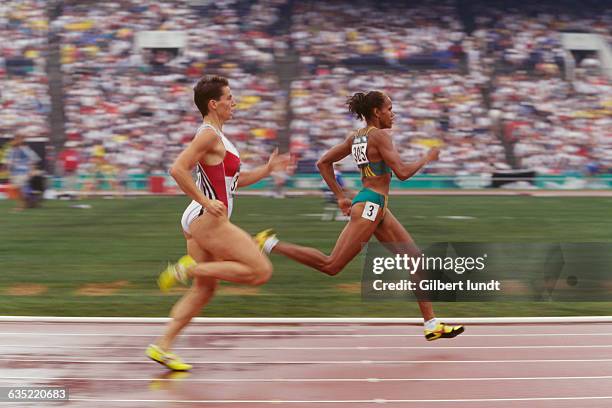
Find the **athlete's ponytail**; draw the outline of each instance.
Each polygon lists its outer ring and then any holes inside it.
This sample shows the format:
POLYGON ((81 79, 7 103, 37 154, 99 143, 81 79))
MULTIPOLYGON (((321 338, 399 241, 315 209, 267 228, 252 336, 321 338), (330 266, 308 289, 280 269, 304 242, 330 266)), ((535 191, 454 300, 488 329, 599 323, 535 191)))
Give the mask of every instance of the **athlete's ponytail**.
POLYGON ((357 119, 366 120, 371 117, 374 108, 382 108, 385 101, 385 94, 379 91, 371 91, 366 94, 362 92, 357 92, 347 100, 347 105, 350 113, 354 115, 357 119))

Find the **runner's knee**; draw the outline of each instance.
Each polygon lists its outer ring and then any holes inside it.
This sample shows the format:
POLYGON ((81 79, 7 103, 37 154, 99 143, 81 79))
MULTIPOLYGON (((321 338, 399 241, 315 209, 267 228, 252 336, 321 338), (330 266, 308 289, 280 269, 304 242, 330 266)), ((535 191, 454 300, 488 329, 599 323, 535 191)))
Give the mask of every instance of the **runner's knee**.
POLYGON ((261 257, 263 258, 258 264, 253 267, 252 272, 252 278, 250 284, 254 286, 259 286, 264 284, 272 277, 273 268, 271 262, 265 257, 261 257))

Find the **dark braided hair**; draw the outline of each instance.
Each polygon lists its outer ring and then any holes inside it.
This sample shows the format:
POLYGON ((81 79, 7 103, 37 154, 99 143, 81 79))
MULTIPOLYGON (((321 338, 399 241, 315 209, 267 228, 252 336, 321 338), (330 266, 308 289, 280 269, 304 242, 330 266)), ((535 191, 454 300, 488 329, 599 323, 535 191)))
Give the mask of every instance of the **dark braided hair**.
POLYGON ((349 112, 356 116, 357 119, 364 120, 369 119, 372 115, 374 108, 382 108, 385 101, 385 94, 380 91, 371 91, 367 93, 357 92, 346 101, 349 109, 349 112))

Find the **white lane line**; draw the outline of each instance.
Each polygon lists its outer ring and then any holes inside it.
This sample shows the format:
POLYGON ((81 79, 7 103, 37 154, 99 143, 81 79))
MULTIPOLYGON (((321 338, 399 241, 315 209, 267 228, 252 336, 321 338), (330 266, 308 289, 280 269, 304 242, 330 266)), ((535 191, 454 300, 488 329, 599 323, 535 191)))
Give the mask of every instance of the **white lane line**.
POLYGON ((354 400, 156 400, 102 399, 75 397, 71 396, 69 401, 106 402, 112 402, 119 403, 126 402, 131 403, 135 402, 152 403, 180 403, 221 404, 225 403, 240 404, 325 404, 329 403, 336 404, 342 403, 347 404, 373 404, 396 403, 452 403, 475 402, 495 402, 518 401, 550 401, 573 400, 597 400, 612 399, 612 396, 595 396, 573 397, 545 397, 523 398, 492 398, 470 399, 398 399, 394 400, 386 399, 354 400))
MULTIPOLYGON (((256 365, 297 364, 400 364, 439 364, 442 362, 446 364, 456 363, 460 364, 475 363, 548 363, 571 362, 612 362, 612 359, 531 359, 509 360, 443 360, 437 360, 323 360, 325 361, 316 360, 265 361, 214 361, 202 360, 189 362, 195 364, 235 364, 248 365, 252 364, 256 365)), ((152 364, 149 360, 144 359, 140 360, 93 360, 71 359, 28 359, 21 356, 14 356, 9 358, 0 358, 0 362, 20 363, 25 362, 70 363, 107 364, 152 364)))
POLYGON ((242 379, 238 378, 217 379, 195 378, 134 378, 76 377, 25 377, 21 376, 13 377, 4 377, 0 378, 0 382, 10 382, 27 380, 44 381, 94 381, 135 382, 142 381, 149 382, 153 381, 170 382, 201 382, 206 383, 245 382, 293 382, 297 383, 304 382, 368 382, 372 383, 383 382, 408 382, 447 381, 512 381, 563 380, 591 380, 595 379, 608 380, 612 379, 612 375, 605 376, 572 376, 550 377, 471 377, 449 378, 299 378, 295 379, 285 378, 246 378, 242 379))
MULTIPOLYGON (((234 351, 247 350, 253 351, 262 350, 362 350, 419 350, 423 349, 427 350, 446 349, 450 350, 465 349, 471 350, 474 349, 554 349, 577 348, 612 348, 612 345, 534 345, 512 346, 350 346, 342 347, 338 346, 304 347, 276 347, 272 346, 266 347, 226 347, 222 346, 214 347, 173 347, 173 350, 194 351, 219 350, 236 350, 234 351)), ((52 345, 0 345, 0 348, 5 348, 34 349, 40 348, 49 349, 90 349, 92 350, 105 349, 143 350, 145 346, 74 346, 52 345)))
MULTIPOLYGON (((249 333, 239 334, 235 333, 229 334, 219 333, 181 334, 181 337, 251 337, 268 338, 273 337, 277 338, 282 337, 355 337, 359 338, 372 337, 423 337, 423 334, 305 334, 297 332, 296 333, 276 334, 253 334, 249 333)), ((4 336, 10 335, 23 336, 88 336, 116 337, 156 337, 162 333, 138 334, 114 333, 79 333, 37 332, 7 332, 1 334, 4 336)), ((461 338, 470 337, 547 337, 556 336, 560 337, 571 336, 578 336, 582 337, 589 336, 612 336, 612 332, 604 333, 528 333, 488 334, 462 334, 461 338)))

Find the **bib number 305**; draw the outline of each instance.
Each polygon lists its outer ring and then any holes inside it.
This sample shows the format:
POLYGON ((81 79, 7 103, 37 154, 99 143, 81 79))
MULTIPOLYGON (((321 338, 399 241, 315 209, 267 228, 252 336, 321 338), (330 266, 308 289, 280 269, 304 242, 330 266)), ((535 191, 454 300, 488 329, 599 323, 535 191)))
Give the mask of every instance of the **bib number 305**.
POLYGON ((363 212, 362 213, 362 217, 371 221, 375 221, 377 215, 380 208, 379 204, 374 203, 367 201, 366 201, 363 212))
POLYGON ((369 162, 366 155, 367 143, 357 143, 352 145, 352 154, 355 161, 357 165, 360 165, 365 164, 369 162))

